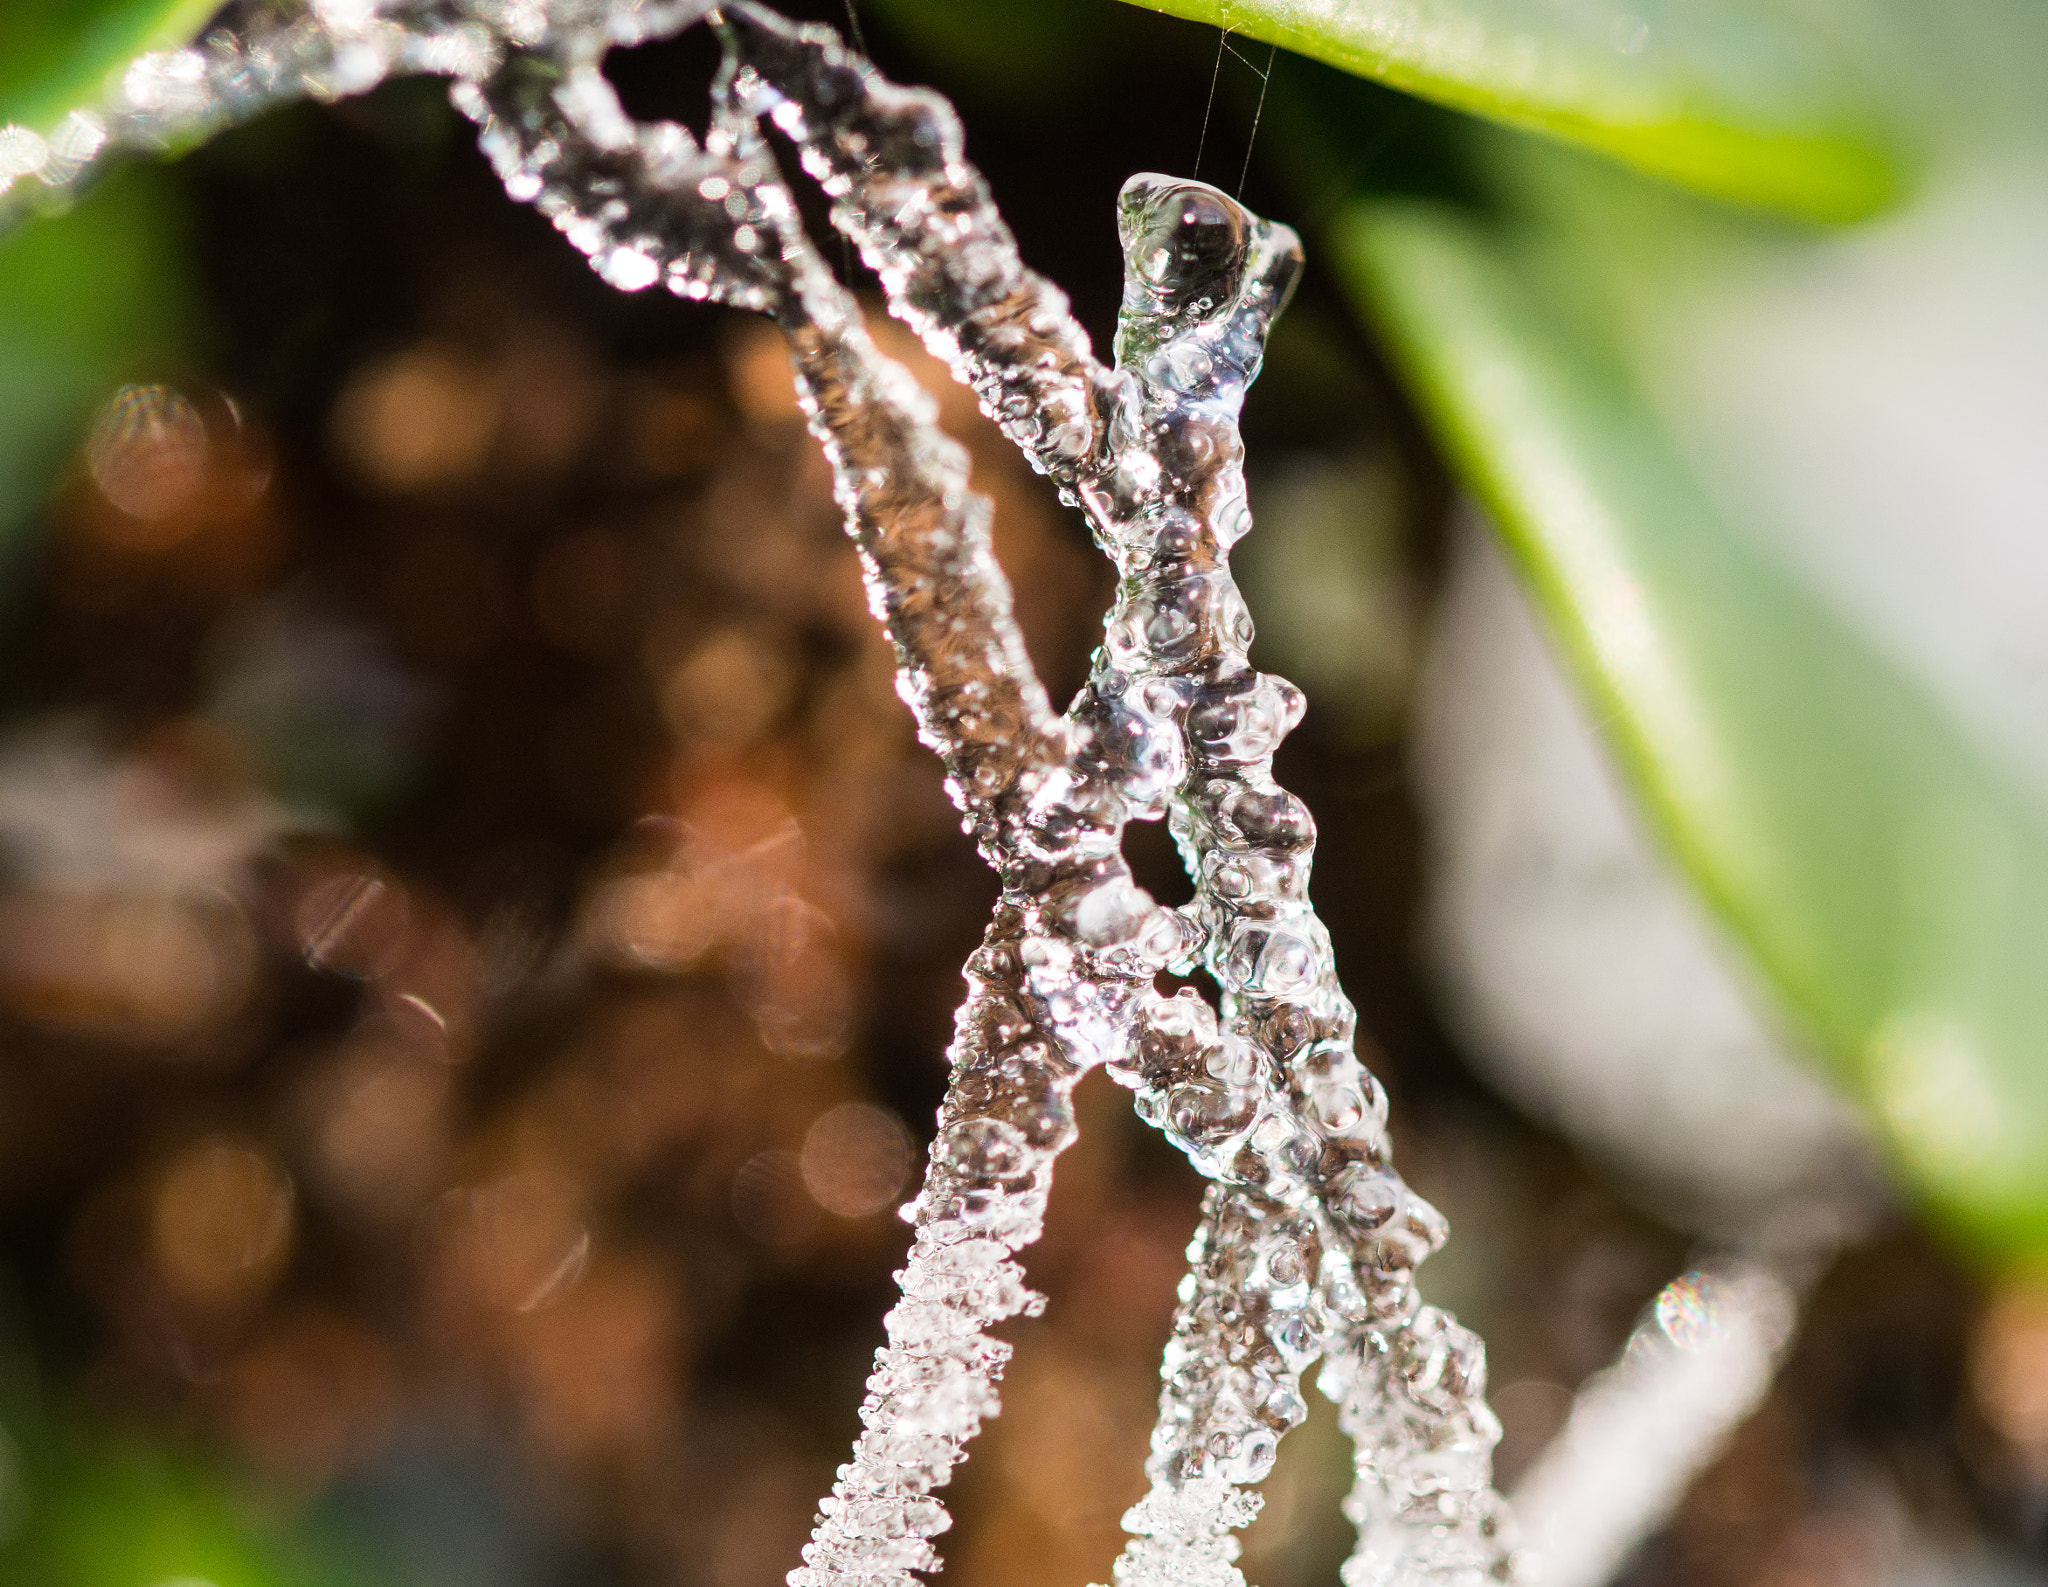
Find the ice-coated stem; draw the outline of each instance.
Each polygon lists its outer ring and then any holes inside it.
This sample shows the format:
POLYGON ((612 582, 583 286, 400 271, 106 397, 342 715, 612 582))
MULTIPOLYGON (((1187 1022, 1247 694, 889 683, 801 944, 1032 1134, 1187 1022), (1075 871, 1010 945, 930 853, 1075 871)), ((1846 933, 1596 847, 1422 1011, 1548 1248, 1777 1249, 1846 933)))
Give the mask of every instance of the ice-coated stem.
POLYGON ((742 83, 754 106, 800 143, 804 165, 834 200, 832 219, 880 278, 892 309, 976 393, 986 414, 1071 501, 1107 454, 1106 425, 1119 400, 1119 381, 1096 358, 1061 289, 1026 267, 981 175, 965 158, 962 128, 950 104, 937 93, 890 83, 827 27, 796 25, 752 0, 739 0, 722 11, 730 45, 751 75, 742 83))
POLYGON ((986 1415, 1008 1350, 988 1328, 1039 1305, 1013 1258, 1041 1229, 1055 1156, 1073 1137, 1072 1089, 1100 1063, 1211 1181, 1165 1360, 1147 1497, 1127 1515, 1121 1587, 1240 1587, 1236 1543, 1282 1435, 1301 1420, 1300 1374, 1315 1358, 1356 1447, 1358 1482, 1345 1508, 1361 1532, 1346 1587, 1475 1587, 1519 1572, 1488 1466, 1495 1437, 1478 1340, 1415 1296, 1414 1266, 1443 1240, 1443 1220, 1391 1168, 1383 1094, 1352 1051, 1356 1020, 1307 892, 1314 822, 1272 776, 1272 753, 1304 709, 1294 686, 1250 667, 1251 623, 1227 560, 1249 525, 1237 415, 1302 262, 1297 238, 1203 183, 1133 177, 1118 203, 1127 277, 1114 368, 1097 361, 1062 292, 1024 267, 943 98, 889 83, 826 28, 794 26, 752 0, 316 0, 134 64, 108 102, 55 128, 36 176, 0 184, 0 226, 43 192, 71 190, 111 151, 187 142, 288 96, 358 93, 398 70, 442 73, 513 198, 534 204, 622 291, 652 286, 770 314, 789 338, 802 408, 825 453, 919 732, 946 764, 948 790, 1003 886, 994 922, 971 961, 926 1181, 906 1213, 918 1228, 861 1413, 864 1429, 827 1500, 791 1587, 913 1587, 950 1519, 934 1496, 986 1415), (1088 684, 1064 716, 1055 716, 1026 656, 962 449, 936 429, 932 401, 874 348, 856 304, 820 261, 758 126, 764 116, 790 137, 901 318, 970 386, 1003 430, 1083 513, 1120 579, 1088 684), (606 52, 710 18, 728 49, 709 136, 628 119, 600 69, 606 52), (1166 911, 1134 884, 1120 848, 1128 820, 1168 818, 1197 891, 1186 910, 1166 911), (1219 1001, 1153 989, 1166 967, 1206 970, 1219 1001))
POLYGON ((1543 1548, 1546 1587, 1605 1587, 1643 1540, 1665 1524, 1695 1477, 1723 1452, 1731 1436, 1768 1395, 1797 1321, 1801 1294, 1832 1250, 1826 1246, 1725 1253, 1669 1283, 1641 1318, 1616 1362, 1581 1386, 1565 1426, 1524 1476, 1515 1491, 1518 1511, 1543 1548))
POLYGON ((462 100, 485 124, 485 141, 514 193, 535 182, 542 205, 611 278, 665 281, 685 295, 736 295, 774 315, 789 337, 803 410, 825 450, 866 574, 871 604, 898 650, 900 690, 947 767, 949 790, 1006 886, 994 925, 972 962, 952 1055, 954 1071, 923 1189, 911 1209, 918 1230, 861 1412, 865 1429, 823 1506, 794 1585, 899 1582, 939 1564, 929 1540, 951 1523, 934 1497, 996 1401, 994 1383, 1009 1352, 986 1329, 1037 1304, 1011 1255, 1039 1236, 1055 1157, 1074 1136, 1071 1090, 1083 1072, 1121 1050, 1142 989, 1185 945, 1183 926, 1132 884, 1120 845, 1148 725, 1094 710, 1089 690, 1071 721, 1053 718, 1014 625, 1008 587, 989 547, 987 504, 968 490, 965 451, 935 428, 932 401, 872 346, 854 302, 819 262, 725 74, 710 150, 699 156, 676 128, 632 129, 599 79, 514 61, 462 100), (747 245, 730 261, 690 242, 721 213, 745 227, 747 245), (598 204, 563 172, 604 172, 598 204), (611 189, 637 171, 643 178, 630 193, 611 189), (650 203, 647 175, 665 178, 650 203))
MULTIPOLYGON (((1300 260, 1294 237, 1202 185, 1140 177, 1126 187, 1120 217, 1127 271, 1117 359, 1138 386, 1138 428, 1156 472, 1124 463, 1104 478, 1129 496, 1099 491, 1123 573, 1128 620, 1156 643, 1164 627, 1179 643, 1159 657, 1187 691, 1187 770, 1170 803, 1173 829, 1197 891, 1191 910, 1202 930, 1200 960, 1220 991, 1219 1052, 1203 1064, 1209 1087, 1190 1091, 1186 1074, 1141 1073, 1140 1111, 1165 1098, 1170 1135, 1222 1104, 1250 1128, 1185 1142, 1196 1165, 1233 1188, 1212 1192, 1194 1250, 1196 1281, 1165 1364, 1150 1495, 1126 1521, 1135 1535, 1117 1569, 1122 1587, 1237 1581, 1232 1544, 1192 1494, 1263 1478, 1283 1434, 1301 1419, 1300 1371, 1334 1342, 1332 1386, 1344 1393, 1362 1470, 1418 1480, 1415 1505, 1350 1507, 1361 1536, 1346 1582, 1472 1584, 1511 1577, 1518 1568, 1488 1469, 1498 1430, 1483 1402, 1483 1360, 1474 1337, 1413 1302, 1412 1268, 1442 1241, 1442 1218, 1404 1186, 1389 1160, 1383 1093, 1354 1056, 1355 1013, 1338 984, 1329 938, 1306 896, 1315 829, 1306 809, 1272 779, 1272 754, 1303 708, 1298 690, 1250 666, 1251 626, 1228 566, 1229 549, 1249 528, 1236 415, 1300 260), (1368 1424, 1355 1404, 1369 1373, 1390 1407, 1418 1398, 1418 1415, 1368 1424), (1206 1372, 1187 1372, 1182 1329, 1215 1337, 1206 1372), (1459 1346, 1455 1365, 1422 1382, 1445 1342, 1459 1346)), ((1242 1515, 1237 1494, 1223 1495, 1220 1507, 1242 1515)))
MULTIPOLYGON (((1330 1315, 1348 1319, 1332 1385, 1357 1386, 1370 1366, 1401 1394, 1455 1343, 1460 1367, 1423 1389, 1397 1434, 1423 1444, 1445 1481, 1425 1486, 1428 1505, 1352 1505, 1366 1527, 1355 1575, 1384 1554, 1425 1580, 1487 1579, 1515 1570, 1486 1468, 1496 1431, 1468 1333, 1414 1302, 1409 1273, 1442 1238, 1441 1219, 1402 1184, 1386 1161, 1383 1097, 1350 1050, 1356 1016, 1337 986, 1326 933, 1305 901, 1313 822, 1270 778, 1271 750, 1300 716, 1298 692, 1249 668, 1251 625, 1227 568, 1227 549, 1248 527, 1235 416, 1300 259, 1292 233, 1257 220, 1214 189, 1145 176, 1128 185, 1119 213, 1128 273, 1117 370, 1100 367, 1057 290, 1027 270, 962 148, 957 119, 937 96, 888 85, 824 28, 796 28, 745 2, 730 9, 729 29, 754 107, 773 116, 835 199, 834 216, 881 278, 893 309, 979 394, 986 409, 1083 510, 1123 577, 1095 687, 1097 703, 1141 700, 1179 732, 1181 776, 1168 802, 1196 886, 1203 961, 1223 994, 1221 1031, 1199 1006, 1153 1004, 1138 1045, 1112 1071, 1140 1093, 1140 1107, 1210 1175, 1283 1205, 1309 1205, 1312 1228, 1345 1256, 1323 1290, 1332 1307, 1288 1324, 1311 1360, 1330 1315)), ((1175 1500, 1179 1486, 1262 1477, 1278 1436, 1299 1419, 1298 1360, 1267 1351, 1261 1410, 1225 1429, 1175 1403, 1176 1369, 1168 1367, 1153 1498, 1131 1517, 1139 1537, 1121 1569, 1127 1580, 1172 1579, 1162 1552, 1184 1522, 1180 1564, 1219 1552, 1218 1533, 1251 1512, 1234 1497, 1211 1508, 1175 1500)), ((1361 1496, 1389 1465, 1368 1445, 1361 1496)), ((1210 1220, 1241 1203, 1212 1197, 1210 1220)), ((1219 1247, 1207 1221, 1197 1252, 1219 1247)))

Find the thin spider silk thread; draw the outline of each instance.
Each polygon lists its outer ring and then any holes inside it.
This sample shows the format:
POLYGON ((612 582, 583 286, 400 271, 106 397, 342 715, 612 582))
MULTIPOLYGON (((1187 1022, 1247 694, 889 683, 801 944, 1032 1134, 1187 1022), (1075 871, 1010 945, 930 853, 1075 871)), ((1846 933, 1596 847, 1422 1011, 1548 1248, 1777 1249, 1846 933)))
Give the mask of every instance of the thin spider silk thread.
MULTIPOLYGON (((1231 29, 1226 25, 1221 25, 1217 49, 1194 165, 1191 175, 1197 180, 1200 176, 1200 171, 1213 109, 1223 56, 1231 29)), ((1223 6, 1220 14, 1227 16, 1227 3, 1223 6)))
POLYGON ((1268 61, 1262 69, 1241 51, 1230 46, 1229 41, 1236 29, 1227 22, 1228 3, 1219 6, 1219 36, 1192 175, 1199 180, 1220 79, 1221 64, 1226 53, 1247 67, 1261 83, 1235 193, 1241 199, 1247 180, 1272 73, 1277 60, 1277 44, 1269 45, 1268 61))
POLYGON ((1270 78, 1277 59, 1277 43, 1269 46, 1269 57, 1264 71, 1260 73, 1261 89, 1256 105, 1239 180, 1235 195, 1241 200, 1248 176, 1265 100, 1270 84, 1270 78))

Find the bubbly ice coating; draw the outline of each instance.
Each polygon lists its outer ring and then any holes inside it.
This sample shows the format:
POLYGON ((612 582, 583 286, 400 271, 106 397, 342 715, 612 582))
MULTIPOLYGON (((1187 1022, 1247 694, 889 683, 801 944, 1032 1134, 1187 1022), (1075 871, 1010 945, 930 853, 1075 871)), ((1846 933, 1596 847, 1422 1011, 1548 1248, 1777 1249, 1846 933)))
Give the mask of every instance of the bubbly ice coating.
POLYGON ((1008 1349, 987 1330, 1041 1305, 1013 1257, 1039 1236, 1055 1157, 1073 1137, 1072 1087, 1099 1063, 1211 1181, 1165 1357, 1146 1497, 1127 1515, 1120 1587, 1240 1587, 1235 1530, 1251 1519, 1280 1439, 1304 1414, 1299 1377, 1313 1361, 1356 1449, 1357 1481, 1345 1509, 1360 1531, 1345 1587, 1477 1587, 1522 1573, 1489 1472, 1495 1438, 1478 1339, 1416 1296, 1413 1268, 1444 1239, 1443 1218, 1406 1188, 1388 1158, 1385 1096, 1353 1054, 1355 1019, 1306 891, 1316 829, 1305 807, 1272 780, 1272 753, 1304 709, 1298 689, 1249 665, 1252 625, 1227 560, 1249 526, 1237 413, 1302 262, 1297 238, 1204 184, 1141 174, 1118 202, 1127 276, 1113 368, 1098 362, 1059 289, 1025 269, 943 98, 889 83, 826 28, 796 26, 745 0, 317 0, 295 12, 251 6, 245 26, 134 64, 107 100, 0 163, 0 217, 76 185, 111 149, 175 145, 290 96, 357 93, 398 70, 442 73, 513 198, 536 205, 622 291, 655 286, 770 314, 788 335, 804 410, 829 459, 876 613, 897 649, 900 691, 947 768, 949 791, 1004 888, 957 1019, 952 1075, 922 1191, 905 1211, 918 1228, 861 1413, 864 1430, 826 1500, 791 1587, 907 1587, 940 1563, 931 1541, 951 1523, 935 1495, 988 1415, 1008 1349), (1087 521, 1120 580, 1089 682, 1064 716, 1054 714, 1025 654, 962 449, 936 429, 932 402, 873 346, 854 302, 819 259, 759 127, 764 117, 793 140, 890 302, 1087 521), (606 51, 709 19, 727 45, 709 136, 629 120, 600 70, 606 51), (1120 850, 1127 820, 1168 818, 1197 892, 1185 910, 1165 910, 1134 884, 1120 850), (1212 979, 1219 1003, 1153 989, 1162 967, 1212 979))
POLYGON ((1194 993, 1148 997, 1134 1041, 1108 1064, 1139 1106, 1213 1180, 1166 1362, 1148 1498, 1126 1519, 1134 1538, 1116 1572, 1121 1583, 1235 1583, 1233 1529, 1249 1519, 1257 1501, 1236 1489, 1265 1475, 1280 1436, 1303 1416, 1298 1375, 1318 1355, 1359 1449, 1358 1484, 1346 1507, 1363 1534, 1346 1581, 1472 1583, 1510 1578, 1518 1568, 1488 1469, 1498 1429, 1485 1405, 1479 1341, 1415 1296, 1412 1268, 1443 1240, 1443 1219, 1403 1185, 1387 1158, 1384 1096, 1351 1051, 1355 1014, 1337 984, 1327 936, 1305 897, 1314 828, 1306 809, 1271 780, 1271 753, 1302 711, 1298 690, 1250 668, 1251 622, 1226 565, 1228 549, 1249 527, 1235 417, 1300 263, 1296 239, 1204 185, 1145 175, 1127 185, 1118 213, 1128 272, 1114 371, 1097 364, 1058 290, 1024 269, 942 99, 882 82, 823 29, 795 29, 748 7, 733 11, 734 49, 759 80, 757 101, 798 144, 900 316, 980 395, 984 408, 1083 511, 1122 576, 1093 682, 1074 714, 1123 700, 1166 719, 1179 737, 1167 809, 1196 888, 1197 957, 1221 990, 1221 1020, 1194 993))

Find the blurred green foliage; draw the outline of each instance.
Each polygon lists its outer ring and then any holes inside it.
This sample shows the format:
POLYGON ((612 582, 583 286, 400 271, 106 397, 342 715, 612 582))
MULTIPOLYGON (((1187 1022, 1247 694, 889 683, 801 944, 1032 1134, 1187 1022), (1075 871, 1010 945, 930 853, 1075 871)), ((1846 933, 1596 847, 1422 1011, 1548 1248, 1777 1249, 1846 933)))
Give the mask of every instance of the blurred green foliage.
POLYGON ((111 1447, 30 1468, 17 1529, 0 1552, 0 1582, 10 1587, 151 1587, 170 1582, 204 1582, 210 1587, 278 1587, 287 1582, 312 1587, 345 1579, 322 1569, 301 1550, 286 1547, 234 1511, 218 1474, 195 1465, 182 1465, 158 1447, 111 1447))
POLYGON ((210 1587, 334 1587, 368 1578, 348 1546, 321 1529, 275 1516, 244 1500, 219 1467, 157 1437, 144 1439, 90 1431, 51 1402, 43 1386, 10 1279, 0 1277, 0 1587, 160 1587, 164 1584, 203 1583, 210 1587))
POLYGON ((158 372, 190 344, 196 322, 185 244, 185 219, 176 187, 159 168, 131 166, 111 176, 68 212, 42 218, 0 237, 0 568, 17 556, 21 531, 90 414, 116 384, 158 372))
POLYGON ((971 79, 978 88, 1010 100, 1056 91, 1073 77, 1076 62, 1101 41, 1110 9, 1096 0, 1039 0, 1031 6, 963 6, 956 0, 866 0, 861 8, 893 30, 913 37, 934 65, 971 79))
POLYGON ((1436 102, 1580 144, 1718 197, 1821 220, 1849 220, 1880 209, 1895 195, 1901 177, 1885 122, 1852 73, 1794 25, 1784 9, 1725 0, 1706 6, 1599 0, 1564 6, 1541 0, 1201 0, 1133 0, 1139 4, 1265 41, 1436 102))
POLYGON ((218 0, 11 0, 0 8, 0 124, 14 122, 45 132, 70 109, 97 101, 108 78, 140 52, 185 44, 219 8, 218 0))
POLYGON ((2048 819, 1982 752, 1715 505, 1597 322, 1570 312, 1572 293, 1552 285, 1576 260, 1543 256, 1541 241, 1436 204, 1390 202, 1354 209, 1337 234, 1343 260, 1461 475, 1493 515, 1592 694, 1597 715, 1676 854, 1887 1130, 1907 1173, 1973 1241, 2005 1255, 2048 1249, 2048 1065, 2048 819))
MULTIPOLYGON (((2038 1259, 2048 1243, 2048 811, 1999 756, 1847 625, 1773 544, 1777 528, 1735 481, 1700 473, 1708 448, 1689 413, 1655 395, 1673 344, 1694 333, 1698 305, 1727 282, 1800 268, 1829 238, 1756 224, 1596 162, 1502 132, 1453 128, 1476 175, 1477 199, 1446 203, 1365 194, 1345 210, 1328 241, 1461 477, 1492 513, 1670 850, 1745 945, 1828 1064, 1867 1104, 1906 1178, 1965 1242, 1995 1261, 2038 1259)), ((1904 8, 1867 4, 1866 60, 1915 61, 1892 108, 1929 163, 1927 199, 1988 169, 2025 170, 2048 102, 2048 46, 2042 18, 1993 1, 1950 9, 1937 39, 1904 8)), ((1737 309, 1708 334, 1760 337, 1737 309)), ((1345 135, 1325 119, 1320 136, 1341 148, 1345 135)))

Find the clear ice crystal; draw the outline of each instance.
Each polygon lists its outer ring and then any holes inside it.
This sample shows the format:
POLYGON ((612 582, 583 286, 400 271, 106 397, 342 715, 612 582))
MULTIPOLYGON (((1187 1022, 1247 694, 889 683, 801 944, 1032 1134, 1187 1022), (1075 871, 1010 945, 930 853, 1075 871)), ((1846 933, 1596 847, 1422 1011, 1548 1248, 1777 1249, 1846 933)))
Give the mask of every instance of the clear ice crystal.
POLYGON ((898 654, 900 689, 1003 893, 967 980, 924 1186, 903 1212, 917 1229, 860 1413, 863 1429, 821 1510, 791 1587, 912 1587, 951 1520, 935 1496, 988 1416, 1009 1351, 990 1328, 1042 1308, 1015 1257, 1040 1235, 1055 1158, 1074 1137, 1073 1087, 1098 1064, 1134 1093, 1136 1109, 1211 1179, 1165 1357, 1145 1498, 1126 1515, 1118 1587, 1242 1587, 1237 1544, 1283 1436, 1304 1417, 1301 1376, 1314 1362, 1355 1448, 1357 1479, 1344 1510, 1360 1531, 1345 1587, 1476 1587, 1525 1574, 1489 1470, 1498 1427, 1486 1405, 1480 1341, 1416 1295, 1413 1269, 1444 1240, 1443 1218, 1405 1186, 1390 1162, 1384 1093, 1354 1055, 1355 1018, 1308 894, 1314 820, 1272 777, 1272 753, 1303 715, 1300 690, 1249 665, 1252 625, 1227 553, 1251 527, 1237 415, 1302 263, 1296 235, 1201 183, 1143 174, 1126 183, 1117 212, 1127 271, 1113 366, 1099 361, 1058 288, 1025 268, 944 98, 890 83, 826 27, 800 27, 747 0, 320 0, 283 11, 252 0, 191 48, 139 58, 108 95, 48 131, 0 131, 0 223, 75 189, 114 151, 182 146, 287 98, 353 95, 400 71, 443 75, 512 198, 536 206, 619 291, 667 290, 771 315, 788 337, 805 417, 828 457, 874 611, 898 654), (1028 661, 963 449, 937 429, 934 402, 869 339, 858 305, 820 259, 762 129, 764 119, 792 142, 900 318, 970 387, 994 422, 1085 516, 1119 581, 1087 685, 1057 714, 1028 661), (705 22, 725 44, 708 134, 630 119, 601 72, 606 53, 705 22), (1197 891, 1183 910, 1164 909, 1135 884, 1121 852, 1126 822, 1166 818, 1197 891), (1201 968, 1219 999, 1155 990, 1159 972, 1201 968))

